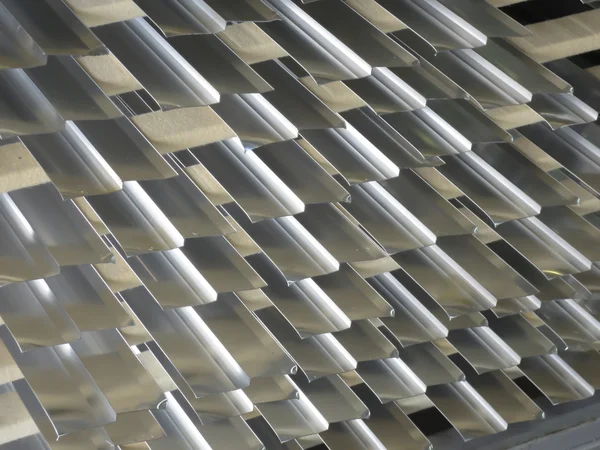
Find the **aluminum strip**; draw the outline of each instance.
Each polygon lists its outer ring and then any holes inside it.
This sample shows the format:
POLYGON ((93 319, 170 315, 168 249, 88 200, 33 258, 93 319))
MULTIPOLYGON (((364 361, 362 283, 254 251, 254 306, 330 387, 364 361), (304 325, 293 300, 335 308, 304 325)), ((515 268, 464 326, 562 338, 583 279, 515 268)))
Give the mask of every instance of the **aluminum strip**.
POLYGON ((301 143, 304 149, 312 156, 319 161, 324 160, 351 185, 369 181, 393 178, 399 174, 399 168, 377 148, 348 123, 346 129, 308 130, 302 133, 302 137, 308 145, 301 143))
POLYGON ((216 36, 211 34, 200 36, 176 36, 168 39, 169 44, 184 58, 222 95, 228 94, 261 93, 270 91, 274 89, 263 79, 216 36), (199 47, 203 51, 198 51, 199 47))
POLYGON ((465 90, 424 58, 419 58, 419 65, 408 68, 395 68, 389 69, 395 74, 428 100, 443 99, 468 99, 469 97, 465 90))
POLYGON ((123 181, 170 178, 178 173, 165 161, 155 148, 132 123, 129 119, 124 117, 120 119, 103 121, 87 121, 78 123, 77 127, 91 144, 113 169, 123 181))
POLYGON ((416 64, 416 59, 409 52, 367 20, 350 7, 340 0, 330 2, 316 2, 304 5, 302 9, 307 12, 310 16, 361 57, 369 64, 374 67, 412 66, 416 64))
POLYGON ((425 107, 426 99, 418 93, 400 78, 391 71, 385 68, 374 68, 372 76, 356 80, 349 80, 345 82, 348 86, 368 104, 373 110, 379 114, 386 114, 409 111, 425 107))
MULTIPOLYGON (((479 47, 486 44, 487 38, 482 32, 471 25, 436 0, 404 0, 397 2, 390 0, 378 0, 379 4, 388 10, 409 27, 428 41, 436 51, 446 51, 455 49, 479 47)), ((412 30, 403 30, 393 33, 401 40, 407 31, 412 34, 412 30)))
MULTIPOLYGON (((487 3, 483 3, 472 0, 461 0, 455 1, 443 0, 438 1, 489 37, 527 36, 531 33, 528 29, 520 24, 498 9, 487 3)), ((488 40, 486 46, 489 44, 490 40, 488 40)))
POLYGON ((334 258, 341 263, 360 261, 372 261, 385 257, 385 251, 363 231, 357 221, 353 218, 338 204, 325 204, 309 205, 304 213, 294 216, 318 242, 329 251, 334 258))
POLYGON ((292 140, 265 146, 255 149, 253 153, 258 156, 260 160, 300 198, 305 205, 312 204, 340 202, 346 202, 350 197, 348 191, 339 183, 295 141, 292 140))
POLYGON ((260 321, 248 310, 235 294, 225 294, 220 296, 219 301, 209 304, 195 307, 194 309, 217 337, 230 352, 236 361, 251 378, 295 373, 296 369, 295 364, 260 321))
POLYGON ((122 191, 100 196, 89 197, 88 200, 94 209, 120 244, 127 255, 132 256, 159 250, 168 250, 184 246, 184 238, 137 182, 125 182, 122 191), (127 215, 122 215, 121 211, 128 211, 127 215))
POLYGON ((575 351, 585 351, 598 348, 599 344, 600 330, 600 323, 573 300, 567 299, 550 302, 545 302, 537 312, 538 316, 564 341, 570 350, 575 351))
POLYGON ((46 65, 24 70, 27 75, 63 118, 67 120, 102 120, 118 118, 122 115, 118 109, 76 61, 72 56, 57 56, 48 58, 46 65))
POLYGON ((209 238, 199 238, 188 240, 182 249, 183 253, 208 282, 211 287, 218 293, 232 292, 255 289, 264 287, 266 284, 230 243, 224 237, 213 237, 209 238))
POLYGON ((490 145, 475 151, 477 155, 542 207, 548 207, 562 205, 575 205, 578 199, 576 195, 561 183, 557 181, 510 145, 490 145))
POLYGON ((19 22, 9 11, 3 4, 0 7, 0 14, 3 32, 0 42, 0 65, 3 69, 10 68, 22 68, 40 66, 45 64, 47 60, 47 56, 27 31, 21 27, 19 22))
POLYGON ((548 63, 549 70, 551 70, 571 84, 572 84, 577 97, 584 101, 587 105, 596 110, 600 109, 600 99, 598 91, 599 86, 598 84, 599 80, 590 73, 568 60, 564 59, 548 63))
POLYGON ((117 414, 135 411, 143 411, 158 408, 165 398, 163 394, 150 375, 132 352, 126 342, 117 330, 106 330, 82 333, 81 338, 71 345, 73 349, 117 414))
MULTIPOLYGON (((531 101, 532 93, 506 73, 500 68, 495 65, 495 55, 489 56, 488 59, 479 55, 476 51, 468 49, 451 52, 436 53, 429 43, 414 33, 403 33, 401 39, 422 57, 421 62, 429 64, 429 78, 433 77, 430 73, 434 71, 437 83, 441 76, 437 74, 438 71, 444 74, 442 80, 442 96, 437 89, 433 93, 440 99, 471 99, 480 109, 487 110, 505 106, 522 104, 531 101), (460 85, 459 91, 454 85, 460 85)), ((520 65, 516 67, 506 67, 505 70, 515 77, 524 71, 520 65)))
POLYGON ((62 1, 52 0, 44 0, 40 2, 35 0, 7 0, 2 3, 6 9, 41 48, 47 55, 83 55, 102 51, 102 43, 94 35, 62 1))
POLYGON ((245 387, 249 384, 249 378, 200 317, 189 307, 176 310, 161 310, 159 305, 155 302, 144 288, 138 288, 121 294, 144 326, 154 339, 160 353, 164 353, 184 379, 189 388, 197 396, 226 392, 245 387), (190 365, 190 359, 196 362, 190 365))
POLYGON ((521 315, 518 314, 495 320, 490 320, 490 328, 508 345, 522 358, 547 354, 556 353, 557 350, 553 343, 549 340, 536 328, 521 315))
POLYGON ((45 415, 40 419, 48 425, 42 426, 44 437, 49 440, 56 440, 63 435, 101 426, 115 421, 116 415, 99 389, 69 345, 65 344, 53 347, 40 348, 31 352, 21 353, 7 328, 3 326, 0 330, 1 338, 26 379, 12 383, 32 415, 36 416, 45 415))
POLYGON ((252 150, 268 144, 294 139, 298 137, 298 128, 282 114, 260 94, 244 94, 240 95, 230 95, 224 96, 219 103, 212 108, 220 115, 235 132, 242 142, 246 150, 252 150), (240 110, 244 110, 247 114, 239 115, 240 110))
POLYGON ((398 254, 393 257, 401 266, 403 271, 434 299, 443 309, 450 318, 487 309, 496 305, 497 300, 491 293, 459 265, 455 262, 440 248, 436 246, 432 246, 398 254))
POLYGON ((5 139, 10 136, 19 135, 50 133, 60 131, 65 125, 64 120, 23 69, 10 69, 0 72, 0 90, 2 97, 0 104, 2 108, 0 131, 0 138, 5 139))
POLYGON ((349 448, 354 448, 362 450, 372 449, 377 450, 381 450, 385 448, 381 442, 366 425, 363 420, 358 419, 344 422, 331 424, 327 431, 320 433, 321 438, 331 450, 343 450, 349 448))
POLYGON ((262 450, 264 447, 262 443, 242 418, 232 418, 220 421, 205 425, 200 428, 200 433, 213 448, 223 445, 229 448, 237 448, 245 450, 262 450))
POLYGON ((63 197, 70 198, 88 195, 106 194, 122 189, 122 181, 116 173, 73 122, 67 122, 64 130, 57 133, 26 136, 20 138, 22 142, 44 170, 49 178, 63 197))
POLYGON ((275 265, 277 270, 282 274, 288 283, 292 283, 312 277, 331 273, 339 270, 340 263, 293 217, 285 217, 252 223, 238 210, 230 207, 228 210, 238 222, 275 265))
POLYGON ((27 352, 37 348, 65 344, 80 339, 80 332, 78 328, 62 306, 55 294, 44 280, 34 280, 23 283, 14 283, 4 287, 0 291, 1 304, 0 309, 0 314, 4 323, 9 330, 20 352, 27 352))
POLYGON ((579 124, 584 124, 594 122, 598 119, 598 112, 571 94, 548 94, 535 97, 530 104, 531 108, 539 114, 551 127, 554 130, 579 124))
POLYGON ((116 421, 105 426, 104 429, 113 443, 123 445, 141 443, 155 439, 160 438, 165 436, 164 432, 160 426, 153 413, 149 411, 137 411, 118 415, 116 421))
POLYGON ((499 337, 493 330, 487 327, 474 327, 468 329, 454 330, 448 335, 448 340, 467 361, 471 364, 478 374, 490 372, 495 370, 504 369, 519 365, 521 358, 515 351, 504 342, 499 337))
POLYGON ((202 1, 212 8, 226 20, 230 22, 252 21, 257 22, 277 19, 276 13, 262 0, 204 0, 202 1))
POLYGON ((98 36, 133 75, 141 83, 163 108, 190 107, 205 106, 219 101, 219 93, 162 37, 146 22, 139 18, 98 27, 94 31, 98 36))
POLYGON ((225 393, 205 396, 201 398, 194 398, 194 395, 190 392, 183 393, 179 391, 174 391, 173 396, 178 399, 179 403, 185 407, 189 406, 194 412, 194 414, 190 414, 193 421, 200 421, 205 424, 229 418, 236 417, 251 413, 254 409, 254 405, 242 390, 236 390, 225 393))
POLYGON ((277 217, 290 216, 303 212, 305 205, 269 168, 254 152, 246 152, 239 140, 228 140, 208 147, 195 149, 193 152, 201 163, 210 171, 229 193, 253 222, 263 221, 277 217))
POLYGON ((396 17, 380 5, 378 4, 376 0, 343 0, 351 7, 384 33, 389 33, 406 28, 406 25, 403 23, 396 17))
POLYGON ((262 404, 257 406, 257 408, 276 434, 278 438, 282 443, 292 439, 314 434, 324 431, 328 428, 328 422, 316 407, 311 402, 308 397, 298 390, 299 398, 288 400, 262 404))
MULTIPOLYGON (((428 102, 428 107, 446 123, 460 134, 472 144, 490 143, 497 142, 511 142, 513 139, 511 135, 499 127, 478 109, 465 100, 458 99, 445 101, 440 100, 428 102)), ((428 110, 423 111, 417 111, 416 114, 425 114, 428 110)), ((444 123, 439 125, 443 127, 444 123)))
POLYGON ((497 255, 473 236, 453 236, 439 239, 437 245, 457 263, 473 277, 498 300, 513 297, 522 297, 538 293, 537 289, 507 264, 497 255))
POLYGON ((262 377, 253 379, 248 387, 243 390, 250 399, 251 399, 253 403, 258 404, 284 400, 294 399, 298 399, 298 388, 292 382, 289 376, 285 375, 278 375, 280 376, 268 377, 262 377))
POLYGON ((253 266, 265 279, 268 284, 263 291, 294 328, 300 337, 304 337, 339 331, 349 328, 351 323, 350 319, 338 305, 310 278, 301 280, 291 283, 283 277, 278 268, 264 255, 256 255, 248 258, 253 266))
POLYGON ((398 350, 373 323, 367 320, 359 320, 353 322, 350 328, 335 333, 335 337, 357 362, 368 361, 398 357, 398 350))
POLYGON ((390 254, 416 249, 432 245, 436 242, 436 236, 388 192, 377 183, 372 182, 352 186, 349 191, 352 196, 352 202, 343 207, 358 220, 371 236, 390 254))
POLYGON ((400 350, 399 355, 400 359, 406 364, 427 387, 462 381, 464 381, 465 377, 464 373, 432 343, 425 343, 404 348, 400 350))
POLYGON ((439 238, 446 236, 451 236, 472 234, 475 230, 475 225, 470 221, 456 208, 446 200, 433 188, 413 171, 407 170, 401 172, 399 177, 378 183, 391 194, 429 229, 439 238), (433 209, 431 205, 437 206, 433 209))
POLYGON ((519 387, 515 382, 502 371, 496 371, 478 375, 467 364, 463 364, 463 368, 467 373, 468 382, 483 399, 488 402, 493 409, 509 424, 522 422, 532 420, 539 420, 544 418, 545 414, 543 410, 524 392, 519 387))
POLYGON ((394 309, 394 316, 381 319, 385 329, 397 339, 403 347, 420 343, 432 341, 447 337, 448 329, 426 308, 419 301, 413 294, 409 291, 392 275, 388 273, 375 276, 370 281, 371 285, 387 300, 394 309))
POLYGON ((50 183, 40 186, 14 191, 10 195, 15 204, 58 264, 62 266, 111 262, 112 255, 109 249, 74 203, 70 200, 64 201, 54 187, 50 183))
POLYGON ((561 352, 560 356, 565 362, 585 379, 589 383, 596 389, 598 388, 599 382, 596 369, 600 360, 596 351, 581 352, 569 351, 561 352))
POLYGON ((320 86, 311 76, 299 77, 299 81, 333 111, 339 113, 353 109, 367 106, 364 100, 359 97, 356 93, 347 86, 347 82, 335 81, 320 86))
POLYGON ((549 279, 554 277, 582 272, 590 269, 592 262, 559 236, 537 218, 533 217, 517 221, 507 222, 496 229, 507 242, 513 246, 535 265, 549 279), (526 239, 527 244, 523 245, 526 239))
POLYGON ((331 110, 294 77, 292 73, 281 63, 276 60, 256 63, 253 67, 274 89, 263 94, 265 98, 300 130, 335 128, 345 128, 345 121, 336 113, 331 110))
POLYGON ((490 309, 496 317, 500 318, 520 313, 534 311, 540 308, 541 302, 537 296, 526 296, 528 297, 523 297, 511 299, 504 299, 498 302, 495 308, 490 309))
POLYGON ((195 0, 169 0, 165 1, 159 0, 134 0, 137 5, 153 20, 166 36, 172 36, 190 34, 194 34, 217 33, 224 30, 227 25, 226 20, 215 11, 203 2, 195 0))
POLYGON ((235 231, 227 220, 185 173, 181 173, 176 177, 164 180, 143 181, 139 184, 170 221, 185 238, 191 238, 224 235, 235 231))
POLYGON ((258 310, 257 315, 297 363, 299 368, 311 381, 325 376, 339 374, 356 369, 357 362, 332 334, 327 333, 308 337, 301 339, 297 332, 274 307, 258 310))
POLYGON ((128 258, 128 263, 132 270, 160 305, 163 309, 200 305, 216 301, 217 293, 204 277, 179 248, 168 251, 151 253, 128 258))
POLYGON ((589 259, 595 261, 600 260, 600 255, 598 248, 595 244, 600 236, 599 231, 595 226, 573 212, 569 208, 561 207, 547 208, 537 217, 546 225, 589 259))
POLYGON ((391 161, 399 167, 404 168, 413 168, 435 166, 443 163, 437 156, 456 153, 460 151, 436 134, 432 134, 426 144, 419 137, 419 130, 424 129, 431 131, 429 127, 418 118, 415 114, 410 112, 386 115, 385 119, 367 109, 344 112, 343 117, 360 133, 382 152, 391 161))
POLYGON ((200 450, 211 450, 210 446, 199 430, 195 426, 182 407, 170 393, 166 393, 167 400, 165 408, 154 412, 154 417, 162 429, 165 436, 148 442, 150 450, 185 450, 190 448, 194 448, 200 450))
POLYGON ((548 399, 553 405, 560 404, 569 401, 587 398, 593 395, 594 388, 561 359, 558 355, 547 355, 524 359, 519 366, 525 375, 548 399))
MULTIPOLYGON (((281 48, 287 53, 319 84, 324 84, 328 82, 359 78, 367 76, 371 73, 372 68, 361 60, 352 60, 358 58, 348 49, 350 56, 345 55, 341 57, 324 49, 313 39, 299 27, 289 21, 276 21, 259 24, 261 30, 281 48)), ((336 40, 335 44, 342 45, 340 41, 336 40)))
POLYGON ((369 415, 369 410, 356 394, 346 384, 338 375, 322 378, 309 383, 298 376, 298 387, 308 398, 330 424, 351 420, 362 419, 368 419, 369 415))
POLYGON ((394 308, 389 304, 353 269, 348 264, 343 264, 338 271, 331 274, 318 277, 315 277, 314 281, 345 313, 352 321, 364 319, 377 318, 394 317, 394 308))
POLYGON ((465 441, 478 437, 496 433, 506 430, 508 426, 507 422, 492 407, 468 382, 464 381, 450 384, 434 386, 428 390, 428 396, 440 411, 451 423, 465 441))
POLYGON ((401 358, 391 358, 373 361, 366 361, 358 363, 356 373, 376 396, 380 402, 384 404, 399 399, 416 396, 425 393, 427 387, 423 382, 409 367, 401 358))
POLYGON ((0 194, 0 229, 4 237, 0 242, 0 285, 5 285, 10 283, 37 279, 55 275, 59 273, 59 265, 51 255, 48 249, 9 196, 5 194, 0 194))
POLYGON ((408 450, 427 450, 432 448, 431 444, 428 440, 406 414, 405 415, 395 403, 390 403, 383 405, 371 394, 365 392, 366 388, 358 390, 359 396, 369 408, 371 415, 368 420, 363 421, 369 429, 376 437, 384 448, 395 450, 405 449, 408 450))
MULTIPOLYGON (((61 267, 60 274, 45 279, 48 289, 48 293, 53 293, 60 304, 80 331, 93 331, 114 328, 128 327, 134 323, 112 291, 108 285, 93 266, 89 265, 61 267)), ((39 279, 32 283, 40 283, 39 279)))
POLYGON ((541 210, 541 206, 508 180, 476 154, 472 153, 466 153, 446 159, 446 164, 438 169, 441 173, 449 178, 466 195, 467 199, 475 205, 475 209, 481 213, 488 222, 495 226, 503 223, 537 215, 541 210))

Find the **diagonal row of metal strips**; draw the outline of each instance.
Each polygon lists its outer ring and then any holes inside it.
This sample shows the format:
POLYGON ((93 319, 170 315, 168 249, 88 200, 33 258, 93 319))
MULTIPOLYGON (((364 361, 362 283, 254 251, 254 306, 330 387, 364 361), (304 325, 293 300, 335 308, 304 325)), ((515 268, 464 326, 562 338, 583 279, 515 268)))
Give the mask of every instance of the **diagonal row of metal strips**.
POLYGON ((571 57, 600 49, 600 2, 568 0, 584 11, 523 26, 499 9, 513 0, 0 0, 0 325, 0 450, 88 450, 431 449, 431 422, 452 428, 465 440, 496 434, 516 423, 543 419, 546 406, 590 398, 600 386, 600 125, 600 69, 580 67, 571 57))

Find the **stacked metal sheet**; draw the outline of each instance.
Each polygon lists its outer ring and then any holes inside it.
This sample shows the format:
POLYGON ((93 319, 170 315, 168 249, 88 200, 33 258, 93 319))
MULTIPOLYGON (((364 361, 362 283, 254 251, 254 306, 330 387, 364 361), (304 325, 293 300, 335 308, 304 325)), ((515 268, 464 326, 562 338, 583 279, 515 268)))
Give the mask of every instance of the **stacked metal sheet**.
POLYGON ((600 127, 600 71, 572 57, 600 49, 600 12, 590 1, 564 0, 565 13, 547 17, 536 0, 537 19, 521 24, 498 8, 516 0, 0 0, 0 324, 0 449, 103 450, 426 449, 437 431, 453 428, 464 440, 500 433, 516 423, 543 419, 545 407, 590 398, 600 385, 600 127))

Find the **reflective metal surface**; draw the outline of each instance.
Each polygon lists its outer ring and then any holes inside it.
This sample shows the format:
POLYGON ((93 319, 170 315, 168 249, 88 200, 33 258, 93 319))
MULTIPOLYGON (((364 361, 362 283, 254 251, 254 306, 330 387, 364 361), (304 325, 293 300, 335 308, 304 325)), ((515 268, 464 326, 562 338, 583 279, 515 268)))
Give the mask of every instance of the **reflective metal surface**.
POLYGON ((600 106, 598 5, 591 1, 433 0, 4 0, 0 1, 0 414, 0 448, 10 450, 243 450, 501 448, 505 438, 530 429, 552 436, 565 411, 594 403, 600 383, 600 128, 596 122, 600 106))

